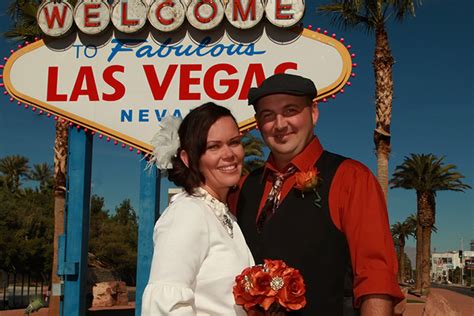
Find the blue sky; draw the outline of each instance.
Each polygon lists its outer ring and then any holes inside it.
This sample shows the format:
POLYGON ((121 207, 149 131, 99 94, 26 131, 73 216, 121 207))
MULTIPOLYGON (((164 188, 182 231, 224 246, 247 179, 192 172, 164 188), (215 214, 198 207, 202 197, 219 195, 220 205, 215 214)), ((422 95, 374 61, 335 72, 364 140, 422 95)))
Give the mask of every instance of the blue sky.
MULTIPOLYGON (((396 62, 394 66, 394 96, 392 120, 392 152, 389 165, 390 175, 409 153, 432 153, 439 156, 446 156, 445 161, 457 165, 459 171, 466 176, 465 182, 474 187, 474 161, 473 64, 472 53, 474 48, 472 38, 474 3, 470 1, 462 1, 462 5, 451 7, 441 0, 425 1, 416 13, 416 18, 408 18, 403 23, 389 22, 387 26, 393 55, 396 62)), ((344 38, 357 55, 354 61, 358 64, 352 86, 334 100, 320 105, 320 117, 316 131, 326 149, 354 158, 368 165, 372 171, 376 172, 376 161, 372 137, 375 123, 374 104, 374 85, 372 64, 374 39, 362 30, 354 31, 342 30, 331 24, 327 17, 315 13, 315 7, 324 1, 308 1, 304 23, 319 27, 344 38)), ((46 162, 53 163, 54 121, 9 102, 7 97, 0 95, 0 158, 8 155, 19 154, 30 158, 30 164, 46 162)), ((133 207, 138 208, 140 157, 112 144, 96 138, 94 142, 92 192, 105 198, 107 208, 112 211, 125 198, 131 199, 133 207)), ((436 222, 438 232, 432 236, 432 245, 437 251, 458 250, 463 237, 465 250, 474 236, 474 191, 469 189, 466 193, 450 192, 438 192, 436 222)), ((416 210, 416 192, 400 189, 390 189, 388 198, 390 222, 402 221, 416 210)), ((0 1, 0 33, 8 29, 9 21, 5 13, 6 1, 0 1)), ((8 56, 16 44, 1 37, 0 42, 0 56, 8 56)), ((409 240, 408 245, 414 245, 414 240, 409 240)))

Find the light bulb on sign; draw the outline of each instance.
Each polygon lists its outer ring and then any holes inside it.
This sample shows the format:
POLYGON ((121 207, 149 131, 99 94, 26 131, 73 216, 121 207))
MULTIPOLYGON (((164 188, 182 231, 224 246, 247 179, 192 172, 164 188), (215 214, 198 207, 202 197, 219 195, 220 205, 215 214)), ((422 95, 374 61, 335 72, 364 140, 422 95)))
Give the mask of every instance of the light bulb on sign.
POLYGON ((110 6, 106 1, 102 0, 80 0, 76 5, 74 11, 74 20, 77 26, 83 33, 91 35, 99 34, 106 29, 110 22, 110 6))
POLYGON ((134 33, 142 29, 145 24, 147 20, 148 5, 141 0, 115 0, 112 6, 111 20, 114 26, 120 31, 124 33, 134 33))
POLYGON ((59 37, 64 35, 70 30, 72 25, 74 21, 73 14, 73 8, 67 1, 63 0, 60 1, 56 0, 45 0, 39 7, 37 13, 37 21, 39 26, 43 32, 47 35, 55 37, 59 37))

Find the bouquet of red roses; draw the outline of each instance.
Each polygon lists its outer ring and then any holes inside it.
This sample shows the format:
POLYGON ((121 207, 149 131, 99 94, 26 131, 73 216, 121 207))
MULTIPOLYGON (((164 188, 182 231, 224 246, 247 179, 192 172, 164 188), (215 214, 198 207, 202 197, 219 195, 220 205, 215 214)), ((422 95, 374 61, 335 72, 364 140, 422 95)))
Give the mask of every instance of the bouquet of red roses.
POLYGON ((245 310, 248 311, 261 308, 265 311, 279 309, 283 309, 287 311, 302 309, 306 304, 305 292, 306 292, 304 281, 302 276, 298 270, 288 266, 281 260, 269 260, 265 259, 264 264, 251 267, 244 269, 241 274, 236 277, 233 292, 235 300, 237 305, 242 305, 245 310))

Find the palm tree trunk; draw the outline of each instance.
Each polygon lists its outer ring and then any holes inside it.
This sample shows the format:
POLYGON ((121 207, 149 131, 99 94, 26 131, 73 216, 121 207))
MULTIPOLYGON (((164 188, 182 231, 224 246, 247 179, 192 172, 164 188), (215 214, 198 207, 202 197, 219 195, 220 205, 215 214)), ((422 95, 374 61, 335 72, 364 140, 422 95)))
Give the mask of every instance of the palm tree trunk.
POLYGON ((386 200, 387 200, 388 188, 388 169, 389 157, 391 150, 390 141, 389 137, 383 137, 374 130, 374 142, 376 147, 377 163, 377 177, 378 181, 381 186, 386 200))
POLYGON ((376 38, 374 57, 373 64, 374 68, 376 92, 375 93, 376 100, 375 105, 376 109, 376 127, 374 131, 374 141, 377 159, 377 178, 387 199, 388 188, 388 163, 391 150, 390 139, 391 138, 390 129, 392 106, 393 90, 392 67, 394 63, 389 44, 388 35, 382 22, 376 28, 375 34, 376 38))
POLYGON ((422 288, 424 291, 429 290, 431 282, 430 281, 430 271, 431 255, 430 251, 431 241, 431 227, 423 227, 423 250, 422 273, 422 288))
POLYGON ((422 251, 423 243, 422 229, 418 219, 416 229, 416 271, 415 280, 416 278, 415 289, 417 291, 421 291, 422 277, 421 269, 422 255, 423 255, 422 251))
POLYGON ((405 281, 405 259, 404 246, 400 246, 400 250, 399 265, 399 273, 398 278, 399 283, 404 283, 405 281))
MULTIPOLYGON (((51 276, 52 284, 58 284, 62 281, 57 274, 58 258, 58 237, 64 233, 65 194, 66 180, 66 172, 68 144, 68 126, 57 121, 56 126, 56 135, 54 149, 54 213, 54 234, 52 274, 51 276)), ((49 305, 49 316, 59 316, 60 312, 60 296, 55 296, 51 295, 49 305)))
POLYGON ((422 243, 421 280, 421 288, 422 292, 430 289, 430 271, 431 255, 430 251, 431 243, 431 230, 434 225, 435 221, 435 201, 434 192, 430 191, 417 191, 418 217, 418 222, 422 229, 422 237, 423 243, 422 243))

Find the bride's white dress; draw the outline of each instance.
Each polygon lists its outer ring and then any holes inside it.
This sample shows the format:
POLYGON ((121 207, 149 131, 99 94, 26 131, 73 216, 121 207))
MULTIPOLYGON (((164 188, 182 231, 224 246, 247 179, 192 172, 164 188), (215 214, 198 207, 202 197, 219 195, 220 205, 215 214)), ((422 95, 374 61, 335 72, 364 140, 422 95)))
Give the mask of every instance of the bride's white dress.
POLYGON ((235 278, 244 268, 254 265, 254 261, 245 241, 242 233, 234 218, 228 211, 227 207, 202 189, 199 189, 200 196, 194 196, 183 193, 175 195, 170 206, 165 210, 156 224, 153 237, 154 243, 154 252, 149 282, 143 294, 142 307, 142 316, 169 315, 210 315, 215 316, 246 315, 245 311, 239 306, 235 305, 232 290, 235 278), (227 225, 224 224, 224 213, 228 218, 227 225))

